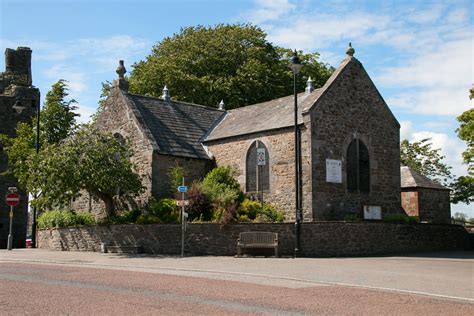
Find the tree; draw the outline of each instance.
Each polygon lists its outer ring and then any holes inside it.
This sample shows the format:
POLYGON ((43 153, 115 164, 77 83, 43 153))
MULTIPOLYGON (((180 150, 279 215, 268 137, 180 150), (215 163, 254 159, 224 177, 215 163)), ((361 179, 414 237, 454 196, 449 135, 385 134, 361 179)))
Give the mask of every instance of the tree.
MULTIPOLYGON (((452 198, 453 203, 463 202, 467 204, 474 201, 474 109, 469 109, 456 118, 460 123, 460 127, 456 131, 459 138, 467 143, 467 148, 463 153, 463 160, 468 166, 468 175, 464 176, 461 176, 454 181, 452 187, 453 191, 452 198)), ((474 99, 474 87, 470 89, 470 99, 474 99)))
POLYGON ((406 139, 401 142, 400 152, 401 154, 401 164, 410 167, 421 174, 431 179, 444 184, 444 185, 449 186, 449 182, 453 177, 450 170, 452 168, 441 161, 446 157, 440 154, 441 148, 433 149, 430 137, 420 141, 416 141, 411 143, 406 139))
MULTIPOLYGON (((184 28, 178 33, 166 38, 154 46, 150 55, 144 60, 133 65, 133 70, 130 76, 130 92, 161 97, 163 87, 167 85, 173 97, 178 100, 196 103, 214 107, 223 99, 228 109, 264 101, 291 94, 293 90, 293 76, 288 67, 288 55, 290 50, 276 47, 267 41, 265 32, 255 26, 248 24, 225 25, 221 24, 212 27, 197 26, 184 28)), ((299 90, 304 89, 305 82, 310 75, 318 87, 326 81, 334 69, 318 61, 319 54, 302 54, 301 59, 308 64, 307 69, 303 71, 298 83, 299 90)))
MULTIPOLYGON (((76 104, 76 100, 64 100, 68 95, 67 81, 61 79, 52 86, 51 90, 47 93, 45 103, 40 114, 40 149, 45 148, 47 145, 58 144, 72 134, 77 126, 75 118, 79 115, 74 112, 77 108, 72 104, 76 104)), ((16 177, 21 187, 25 189, 31 175, 30 170, 34 163, 38 160, 34 158, 35 154, 36 134, 36 118, 34 118, 32 123, 19 123, 16 130, 16 137, 11 138, 6 135, 0 135, 0 142, 4 145, 4 150, 8 157, 8 168, 7 173, 16 177)))
POLYGON ((43 141, 49 144, 57 144, 73 133, 76 126, 76 117, 80 115, 74 112, 77 108, 74 104, 78 103, 73 99, 66 101, 65 99, 68 95, 67 81, 61 79, 54 84, 53 83, 51 90, 47 93, 44 107, 41 112, 40 121, 40 127, 43 137, 43 141))
POLYGON ((132 153, 130 147, 110 134, 101 133, 91 125, 84 125, 71 137, 61 144, 49 144, 36 158, 30 171, 32 175, 27 185, 29 192, 41 192, 40 196, 35 203, 41 207, 62 206, 67 205, 71 198, 78 196, 81 190, 85 190, 105 203, 107 217, 112 217, 116 215, 113 199, 119 191, 121 195, 135 195, 141 192, 142 188, 140 176, 134 170, 134 166, 130 159, 132 153))

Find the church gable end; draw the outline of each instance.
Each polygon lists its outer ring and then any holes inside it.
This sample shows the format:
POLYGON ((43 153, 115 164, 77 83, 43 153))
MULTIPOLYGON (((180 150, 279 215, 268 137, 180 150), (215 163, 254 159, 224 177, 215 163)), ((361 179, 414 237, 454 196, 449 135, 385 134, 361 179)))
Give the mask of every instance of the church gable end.
POLYGON ((384 101, 360 62, 349 54, 322 89, 321 95, 305 114, 309 115, 311 124, 311 139, 313 198, 313 218, 318 219, 342 219, 350 213, 363 218, 363 205, 381 205, 383 214, 400 212, 400 177, 399 124, 384 101), (341 182, 327 180, 326 159, 341 161, 341 182))

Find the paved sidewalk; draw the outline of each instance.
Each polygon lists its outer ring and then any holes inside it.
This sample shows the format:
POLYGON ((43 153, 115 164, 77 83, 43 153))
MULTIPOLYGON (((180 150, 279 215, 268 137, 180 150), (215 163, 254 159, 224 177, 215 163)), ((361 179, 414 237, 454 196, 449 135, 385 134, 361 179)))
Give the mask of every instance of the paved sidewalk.
POLYGON ((222 257, 181 257, 137 255, 105 254, 89 252, 63 252, 38 249, 15 249, 11 251, 0 250, 0 262, 20 262, 44 264, 55 264, 73 266, 147 272, 225 280, 232 280, 260 284, 298 288, 319 285, 333 284, 418 294, 474 302, 474 251, 427 253, 405 256, 351 258, 244 258, 222 257))

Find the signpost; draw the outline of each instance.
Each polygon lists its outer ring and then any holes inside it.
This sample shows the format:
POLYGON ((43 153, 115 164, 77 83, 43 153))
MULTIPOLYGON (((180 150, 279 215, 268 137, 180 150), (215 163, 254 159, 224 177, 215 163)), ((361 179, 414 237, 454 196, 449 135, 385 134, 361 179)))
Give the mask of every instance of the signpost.
POLYGON ((18 205, 20 202, 20 195, 16 193, 17 189, 16 187, 9 187, 8 189, 11 193, 7 193, 5 198, 6 202, 6 204, 10 206, 9 221, 10 219, 9 226, 9 232, 7 244, 7 248, 8 250, 12 250, 12 233, 13 213, 13 207, 18 205))
POLYGON ((188 188, 188 187, 184 185, 184 176, 182 179, 182 185, 177 188, 179 190, 177 191, 181 193, 181 200, 177 200, 176 203, 179 206, 181 206, 181 216, 182 232, 181 253, 181 257, 184 257, 184 240, 186 228, 186 222, 188 217, 188 213, 185 212, 185 206, 189 205, 189 200, 185 200, 185 193, 187 192, 188 188))

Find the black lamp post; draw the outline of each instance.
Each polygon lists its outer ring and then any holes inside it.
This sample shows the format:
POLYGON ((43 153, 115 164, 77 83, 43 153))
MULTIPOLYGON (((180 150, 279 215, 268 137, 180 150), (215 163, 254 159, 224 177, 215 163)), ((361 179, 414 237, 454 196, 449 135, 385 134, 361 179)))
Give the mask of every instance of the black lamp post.
POLYGON ((293 71, 294 87, 294 123, 295 145, 295 242, 294 257, 296 258, 299 253, 300 249, 300 237, 301 215, 301 198, 300 175, 300 146, 298 126, 298 117, 297 94, 297 76, 303 65, 299 59, 295 49, 294 55, 290 60, 289 68, 293 71))
MULTIPOLYGON (((38 92, 38 99, 36 109, 36 145, 35 143, 36 154, 38 155, 40 147, 40 96, 40 92, 38 92)), ((37 222, 36 220, 37 210, 36 206, 33 206, 32 223, 32 248, 36 248, 36 230, 37 222)), ((34 199, 38 198, 37 197, 37 193, 34 194, 34 199)))

